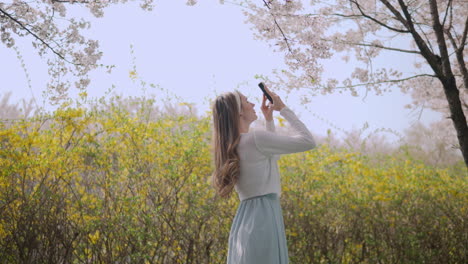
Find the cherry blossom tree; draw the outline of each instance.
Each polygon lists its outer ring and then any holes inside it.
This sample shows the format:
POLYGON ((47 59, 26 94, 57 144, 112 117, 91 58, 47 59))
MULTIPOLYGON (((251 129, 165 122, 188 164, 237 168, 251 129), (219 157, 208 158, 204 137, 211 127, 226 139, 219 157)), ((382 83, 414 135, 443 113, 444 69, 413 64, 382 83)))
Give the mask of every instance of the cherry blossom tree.
MULTIPOLYGON (((68 91, 72 84, 69 80, 75 80, 74 86, 79 89, 85 89, 91 81, 86 75, 100 65, 96 64, 103 54, 99 49, 99 44, 98 40, 87 39, 81 32, 90 28, 91 24, 83 19, 71 18, 67 15, 67 10, 79 7, 84 7, 95 17, 102 17, 107 6, 114 4, 130 2, 127 0, 92 1, 88 0, 36 0, 28 1, 14 0, 7 2, 0 2, 0 37, 4 45, 9 48, 14 47, 17 41, 32 41, 32 46, 37 50, 39 55, 47 61, 49 74, 51 79, 47 86, 51 96, 51 102, 57 102, 66 97, 68 91)), ((150 11, 153 7, 151 0, 138 1, 142 9, 150 11)), ((112 66, 106 66, 110 71, 112 66)))
MULTIPOLYGON (((335 0, 327 1, 311 0, 306 7, 304 1, 286 0, 236 2, 244 7, 247 23, 252 24, 257 38, 267 41, 275 46, 275 51, 283 52, 287 69, 275 70, 271 81, 289 91, 300 88, 307 89, 314 95, 319 92, 325 94, 337 91, 349 91, 353 96, 358 96, 358 89, 365 89, 365 93, 373 90, 378 96, 395 87, 399 87, 402 91, 411 94, 414 101, 409 107, 428 107, 447 114, 455 128, 460 149, 468 167, 468 130, 466 118, 468 111, 468 73, 465 60, 468 25, 468 2, 453 0, 335 0), (323 60, 336 60, 337 55, 342 55, 342 59, 346 62, 351 59, 356 66, 345 79, 324 78, 323 60), (385 54, 389 56, 413 56, 415 63, 415 73, 402 72, 396 64, 379 65, 375 60, 385 54)), ((304 97, 304 104, 309 101, 311 97, 304 97)))

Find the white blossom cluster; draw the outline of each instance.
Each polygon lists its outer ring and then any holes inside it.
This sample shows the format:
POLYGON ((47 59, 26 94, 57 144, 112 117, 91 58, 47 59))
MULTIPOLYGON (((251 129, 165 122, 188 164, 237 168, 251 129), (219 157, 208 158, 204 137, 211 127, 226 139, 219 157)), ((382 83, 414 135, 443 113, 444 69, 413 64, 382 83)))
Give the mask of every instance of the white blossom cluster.
MULTIPOLYGON (((33 0, 29 1, 13 0, 6 3, 0 1, 0 38, 5 47, 12 48, 20 38, 32 41, 33 47, 37 49, 39 55, 47 61, 49 74, 51 79, 47 86, 51 102, 58 102, 62 99, 67 97, 67 93, 72 84, 69 80, 76 80, 73 85, 79 89, 84 89, 91 83, 87 73, 99 66, 97 63, 103 54, 99 49, 99 41, 88 39, 82 35, 81 31, 90 28, 90 23, 82 19, 71 18, 67 14, 67 10, 76 7, 85 7, 94 17, 103 17, 105 8, 109 5, 128 2, 130 0, 112 0, 102 1, 80 0, 33 0)), ((139 0, 141 9, 150 11, 153 7, 153 0, 139 0)))
POLYGON ((302 87, 319 87, 322 82, 322 75, 323 69, 320 63, 320 59, 329 59, 332 55, 329 43, 320 37, 325 34, 325 30, 329 27, 330 22, 319 16, 305 14, 300 12, 304 9, 301 1, 266 1, 268 8, 256 1, 253 3, 248 3, 248 7, 245 11, 247 22, 253 24, 256 38, 266 40, 274 50, 285 54, 285 62, 289 68, 274 72, 277 84, 289 91, 302 87))

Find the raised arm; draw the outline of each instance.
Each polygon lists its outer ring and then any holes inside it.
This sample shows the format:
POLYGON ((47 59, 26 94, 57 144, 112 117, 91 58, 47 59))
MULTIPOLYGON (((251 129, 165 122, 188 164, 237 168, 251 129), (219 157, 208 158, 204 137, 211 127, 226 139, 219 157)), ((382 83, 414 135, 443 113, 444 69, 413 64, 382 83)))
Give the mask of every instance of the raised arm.
POLYGON ((317 146, 312 135, 305 125, 300 121, 292 110, 285 106, 280 110, 280 114, 288 121, 297 134, 293 136, 285 136, 276 134, 270 131, 254 131, 254 137, 255 143, 258 150, 268 156, 276 154, 284 154, 301 152, 309 150, 317 146))
POLYGON ((273 116, 273 108, 268 105, 267 107, 266 102, 267 98, 264 94, 263 97, 263 99, 261 107, 261 109, 265 117, 266 125, 266 130, 268 131, 275 132, 275 126, 273 116))

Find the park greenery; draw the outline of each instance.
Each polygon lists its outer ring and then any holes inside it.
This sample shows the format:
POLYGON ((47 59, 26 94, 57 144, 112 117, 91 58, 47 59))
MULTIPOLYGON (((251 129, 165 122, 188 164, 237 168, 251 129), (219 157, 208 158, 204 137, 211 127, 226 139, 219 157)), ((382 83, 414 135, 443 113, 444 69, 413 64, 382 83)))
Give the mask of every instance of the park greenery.
MULTIPOLYGON (((218 198, 210 184, 210 177, 213 170, 211 147, 211 112, 200 116, 163 111, 155 99, 111 97, 99 100, 86 107, 78 104, 65 104, 52 113, 37 114, 29 118, 0 122, 0 263, 224 263, 230 226, 239 202, 234 192, 229 199, 218 198)), ((282 185, 281 198, 291 263, 467 263, 468 217, 467 169, 462 159, 449 166, 435 166, 413 156, 409 147, 402 146, 391 154, 369 155, 347 148, 322 143, 311 151, 281 156, 279 161, 282 185)), ((191 106, 179 103, 182 108, 191 106)))

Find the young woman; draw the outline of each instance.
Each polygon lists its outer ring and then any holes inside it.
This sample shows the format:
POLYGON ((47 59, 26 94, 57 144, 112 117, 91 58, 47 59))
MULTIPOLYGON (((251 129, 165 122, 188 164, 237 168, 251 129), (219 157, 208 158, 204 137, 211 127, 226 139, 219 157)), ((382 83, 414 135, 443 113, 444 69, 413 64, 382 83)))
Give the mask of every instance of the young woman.
POLYGON ((279 172, 277 162, 281 154, 308 151, 317 145, 308 129, 284 103, 278 95, 266 88, 273 100, 273 104, 266 104, 266 98, 264 94, 261 109, 266 120, 266 131, 249 131, 250 124, 258 118, 253 105, 244 95, 237 91, 225 93, 217 97, 213 105, 213 122, 214 126, 213 137, 215 170, 213 174, 213 185, 220 197, 228 197, 234 188, 241 201, 230 230, 227 264, 288 264, 288 253, 282 211, 279 200, 281 193, 279 172), (273 111, 277 111, 287 120, 298 134, 294 136, 284 136, 276 134, 273 118, 273 111))

